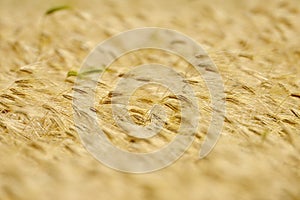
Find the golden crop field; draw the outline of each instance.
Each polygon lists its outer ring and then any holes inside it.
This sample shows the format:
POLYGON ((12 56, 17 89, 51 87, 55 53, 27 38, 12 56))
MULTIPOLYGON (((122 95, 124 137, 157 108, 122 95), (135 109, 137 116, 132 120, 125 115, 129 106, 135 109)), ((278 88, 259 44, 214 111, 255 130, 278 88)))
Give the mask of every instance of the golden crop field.
POLYGON ((97 199, 146 199, 181 200, 218 199, 261 200, 276 199, 295 200, 300 199, 300 0, 270 0, 262 1, 230 0, 226 1, 182 0, 141 1, 135 0, 93 0, 89 1, 77 0, 72 1, 50 0, 35 1, 31 0, 0 0, 0 186, 0 200, 21 199, 27 200, 62 199, 66 200, 97 199), (118 59, 103 76, 103 83, 99 84, 95 101, 95 109, 101 125, 112 144, 131 152, 151 152, 164 146, 173 139, 181 121, 178 117, 180 110, 178 101, 162 101, 173 94, 165 88, 154 84, 146 86, 136 91, 130 101, 130 115, 135 123, 142 126, 148 123, 147 112, 154 103, 161 103, 167 110, 168 122, 164 128, 165 132, 147 141, 130 137, 114 123, 111 111, 111 95, 117 80, 133 66, 148 63, 153 61, 172 66, 187 78, 197 95, 201 116, 195 139, 183 156, 170 166, 160 170, 144 174, 133 174, 116 171, 99 162, 87 151, 79 138, 73 118, 73 89, 77 73, 83 61, 99 43, 117 34, 131 29, 145 27, 160 27, 176 30, 192 38, 202 46, 218 68, 224 83, 226 99, 226 115, 221 136, 212 152, 205 158, 199 160, 199 151, 206 136, 211 117, 210 95, 204 82, 187 62, 177 56, 154 50, 144 50, 133 52, 118 59))

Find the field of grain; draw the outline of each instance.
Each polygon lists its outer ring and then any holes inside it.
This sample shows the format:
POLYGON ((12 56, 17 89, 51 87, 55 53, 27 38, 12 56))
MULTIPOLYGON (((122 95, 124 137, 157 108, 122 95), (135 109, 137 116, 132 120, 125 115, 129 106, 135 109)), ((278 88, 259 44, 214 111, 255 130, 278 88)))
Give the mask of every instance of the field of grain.
MULTIPOLYGON (((252 1, 190 0, 142 1, 134 0, 118 1, 48 0, 34 1, 0 0, 0 181, 0 200, 21 199, 27 200, 65 199, 69 200, 82 199, 170 199, 174 200, 225 199, 254 200, 280 199, 293 200, 300 199, 300 2, 296 0, 285 1, 281 0, 252 1), (209 104, 209 94, 202 79, 197 80, 198 85, 194 86, 198 93, 201 118, 198 132, 192 145, 184 155, 171 166, 155 172, 144 174, 132 174, 119 172, 109 168, 99 162, 85 149, 80 140, 73 121, 72 96, 75 77, 66 77, 69 71, 78 71, 84 59, 98 43, 123 31, 142 27, 162 27, 176 30, 196 40, 206 51, 218 68, 224 82, 226 98, 226 117, 221 137, 212 152, 205 159, 198 160, 198 153, 205 136, 210 120, 211 108, 209 104), (49 9, 66 4, 70 8, 50 13, 49 9)), ((154 138, 148 143, 130 138, 115 126, 112 120, 109 107, 110 95, 115 80, 107 75, 106 82, 110 87, 98 88, 97 102, 95 106, 112 143, 121 148, 131 151, 152 151, 160 147, 174 137, 154 138)), ((148 50, 130 54, 119 60, 125 67, 155 60, 160 63, 172 64, 179 70, 186 65, 185 61, 179 60, 174 56, 148 50)), ((156 99, 160 98, 160 93, 152 93, 146 89, 137 93, 131 102, 139 111, 134 120, 138 124, 145 123, 145 110, 156 99), (136 103, 139 96, 148 91, 149 105, 136 103)), ((171 112, 170 125, 166 128, 171 131, 179 127, 171 112)), ((123 72, 116 62, 112 69, 116 76, 123 72)))

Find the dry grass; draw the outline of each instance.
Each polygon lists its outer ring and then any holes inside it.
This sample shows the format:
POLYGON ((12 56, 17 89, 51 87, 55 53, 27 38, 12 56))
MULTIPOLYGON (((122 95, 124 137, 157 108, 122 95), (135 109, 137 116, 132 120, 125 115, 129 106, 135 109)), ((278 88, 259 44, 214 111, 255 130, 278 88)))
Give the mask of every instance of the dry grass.
MULTIPOLYGON (((61 11, 43 18, 45 11, 53 6, 62 4, 58 1, 2 1, 0 3, 0 190, 0 199, 176 199, 300 199, 300 36, 300 6, 298 1, 246 1, 230 0, 225 3, 219 0, 209 1, 123 1, 74 1, 67 3, 73 9, 61 11), (69 70, 78 70, 82 61, 97 43, 121 31, 144 26, 158 26, 178 30, 190 36, 202 44, 217 65, 224 80, 227 98, 227 115, 221 139, 212 153, 202 161, 197 159, 199 147, 204 138, 210 115, 209 97, 201 79, 191 77, 191 83, 198 89, 197 93, 202 114, 202 120, 195 142, 185 155, 173 165, 158 172, 142 175, 133 175, 116 172, 99 163, 84 149, 78 137, 72 119, 72 89, 74 77, 65 78, 69 70)), ((146 150, 152 150, 168 142, 171 138, 160 136, 151 142, 135 141, 120 132, 111 122, 109 111, 109 104, 111 87, 99 87, 99 103, 96 107, 103 119, 107 133, 115 144, 133 151, 142 147, 146 150)), ((161 52, 154 52, 149 58, 149 52, 145 51, 135 55, 129 55, 131 64, 145 63, 152 59, 157 59, 165 64, 173 64, 185 73, 186 63, 171 56, 160 57, 161 52)), ((155 101, 159 101, 162 96, 153 94, 145 100, 138 97, 132 99, 132 114, 137 123, 146 123, 146 108, 155 101)), ((176 113, 170 112, 171 121, 168 130, 176 130, 176 113)), ((114 70, 108 77, 121 74, 121 67, 114 70)), ((177 108, 176 102, 164 102, 167 107, 177 108)), ((107 85, 115 79, 106 78, 107 85)), ((151 92, 153 88, 143 89, 151 92)))

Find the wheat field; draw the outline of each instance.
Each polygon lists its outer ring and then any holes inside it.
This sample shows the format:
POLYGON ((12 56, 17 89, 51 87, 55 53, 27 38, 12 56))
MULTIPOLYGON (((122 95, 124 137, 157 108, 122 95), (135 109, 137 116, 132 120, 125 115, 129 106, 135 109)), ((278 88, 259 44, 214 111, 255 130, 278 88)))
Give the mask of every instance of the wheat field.
MULTIPOLYGON (((21 199, 71 199, 170 199, 177 200, 222 199, 257 200, 272 199, 300 200, 300 2, 296 0, 285 1, 277 0, 258 1, 216 0, 209 1, 195 0, 137 1, 139 0, 114 1, 48 0, 34 1, 0 0, 0 188, 0 200, 21 199), (140 27, 160 27, 172 29, 182 32, 201 44, 218 68, 224 83, 226 98, 226 117, 221 136, 213 151, 205 159, 198 160, 198 152, 205 137, 211 114, 210 97, 201 76, 191 77, 191 84, 197 93, 201 118, 194 142, 185 154, 171 166, 155 172, 139 175, 119 172, 109 168, 97 161, 84 147, 77 133, 73 119, 72 99, 75 76, 66 77, 68 73, 78 71, 83 61, 98 43, 120 32, 140 27), (55 12, 52 8, 65 5, 68 7, 55 12)), ((103 76, 105 84, 98 88, 95 108, 103 128, 113 144, 129 151, 152 151, 163 146, 172 139, 180 122, 177 117, 179 110, 177 101, 163 104, 172 109, 168 112, 169 122, 165 129, 167 136, 163 134, 148 141, 134 139, 128 136, 114 124, 110 111, 111 93, 117 78, 131 66, 155 61, 173 66, 187 76, 187 62, 175 56, 152 50, 142 50, 120 58, 111 67, 111 71, 103 76)), ((130 102, 132 107, 131 114, 135 123, 142 125, 148 122, 146 112, 154 102, 159 102, 166 94, 166 88, 151 85, 136 91, 130 102)))

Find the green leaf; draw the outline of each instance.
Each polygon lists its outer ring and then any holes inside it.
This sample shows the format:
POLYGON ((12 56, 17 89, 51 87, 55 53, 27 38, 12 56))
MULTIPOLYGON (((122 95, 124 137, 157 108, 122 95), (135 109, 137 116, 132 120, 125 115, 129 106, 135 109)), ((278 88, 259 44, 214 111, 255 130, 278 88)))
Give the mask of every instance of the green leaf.
POLYGON ((61 6, 53 7, 49 9, 45 12, 45 15, 50 15, 58 11, 70 9, 72 7, 65 5, 61 6))
POLYGON ((70 71, 67 73, 67 77, 73 76, 77 76, 78 74, 78 72, 76 71, 70 71))
POLYGON ((92 69, 89 69, 80 73, 79 73, 76 71, 74 71, 72 70, 67 73, 67 78, 73 76, 83 77, 88 75, 91 74, 96 73, 100 73, 104 70, 100 69, 94 68, 96 69, 90 68, 92 69))

